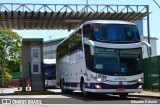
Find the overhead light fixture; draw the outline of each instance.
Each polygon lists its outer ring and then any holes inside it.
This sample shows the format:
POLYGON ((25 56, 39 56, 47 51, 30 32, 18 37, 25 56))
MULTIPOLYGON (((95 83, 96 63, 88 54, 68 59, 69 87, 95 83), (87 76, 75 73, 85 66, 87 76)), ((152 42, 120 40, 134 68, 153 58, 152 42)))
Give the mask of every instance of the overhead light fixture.
POLYGON ((72 23, 77 22, 81 22, 81 20, 65 20, 65 22, 69 22, 72 23))

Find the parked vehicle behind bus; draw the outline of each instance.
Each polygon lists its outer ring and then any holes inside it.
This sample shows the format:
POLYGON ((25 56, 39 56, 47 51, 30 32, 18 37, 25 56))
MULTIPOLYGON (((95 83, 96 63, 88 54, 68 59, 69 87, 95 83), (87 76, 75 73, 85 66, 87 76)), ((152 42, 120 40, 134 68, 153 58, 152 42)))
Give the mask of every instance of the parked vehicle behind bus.
POLYGON ((84 96, 88 95, 90 93, 102 93, 117 94, 123 98, 127 97, 128 93, 138 93, 143 91, 143 82, 142 59, 142 44, 146 45, 148 50, 148 55, 151 55, 151 49, 149 44, 140 40, 140 36, 137 27, 134 23, 122 21, 93 20, 95 21, 88 21, 83 24, 74 32, 67 38, 60 43, 57 47, 57 56, 56 60, 57 60, 56 66, 57 72, 57 80, 61 87, 62 93, 72 92, 74 90, 80 90, 84 96))
POLYGON ((44 64, 45 78, 45 87, 48 88, 57 88, 58 86, 57 87, 56 73, 56 60, 54 59, 44 59, 44 64))

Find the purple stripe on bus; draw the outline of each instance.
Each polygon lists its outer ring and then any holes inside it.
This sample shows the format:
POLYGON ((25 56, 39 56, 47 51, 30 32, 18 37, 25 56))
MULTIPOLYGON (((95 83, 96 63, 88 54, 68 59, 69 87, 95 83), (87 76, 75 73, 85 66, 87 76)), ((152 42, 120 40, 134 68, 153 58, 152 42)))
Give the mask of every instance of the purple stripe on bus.
MULTIPOLYGON (((142 86, 142 83, 138 83, 129 85, 111 85, 103 83, 86 83, 85 86, 87 88, 94 89, 98 89, 94 86, 98 85, 101 86, 101 89, 115 89, 119 88, 132 89, 137 89, 141 84, 142 86)), ((80 85, 80 83, 74 82, 67 82, 66 81, 65 86, 70 87, 79 87, 80 85)))
POLYGON ((138 83, 130 85, 111 85, 103 83, 92 83, 89 85, 88 86, 86 82, 86 88, 94 89, 98 89, 96 87, 96 85, 98 85, 102 88, 100 89, 115 89, 119 88, 132 89, 137 89, 141 84, 142 86, 142 83, 138 83))

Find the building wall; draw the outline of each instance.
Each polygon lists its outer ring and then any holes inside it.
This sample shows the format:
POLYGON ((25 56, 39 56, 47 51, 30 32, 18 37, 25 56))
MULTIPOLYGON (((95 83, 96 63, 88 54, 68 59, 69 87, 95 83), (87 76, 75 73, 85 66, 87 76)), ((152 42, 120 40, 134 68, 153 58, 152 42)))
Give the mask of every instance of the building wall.
MULTIPOLYGON (((152 53, 151 58, 153 56, 157 56, 157 42, 156 44, 157 38, 152 37, 150 40, 151 50, 152 48, 152 53)), ((143 58, 147 58, 148 57, 147 53, 147 49, 146 46, 143 46, 143 58)), ((148 42, 148 38, 143 36, 142 35, 141 40, 148 42)))
POLYGON ((143 20, 139 20, 139 22, 138 20, 136 24, 139 31, 140 35, 144 35, 143 28, 143 20))
MULTIPOLYGON (((141 39, 147 42, 148 42, 148 38, 145 36, 144 37, 143 24, 143 20, 140 20, 136 22, 136 24, 138 28, 139 32, 141 36, 141 39)), ((157 54, 157 42, 156 44, 157 38, 153 37, 152 38, 151 36, 150 43, 152 50, 152 56, 156 56, 157 54)), ((147 53, 147 49, 144 45, 143 48, 143 58, 147 58, 148 57, 147 53)))
POLYGON ((58 44, 63 40, 64 40, 64 38, 60 38, 60 39, 51 40, 49 41, 45 41, 43 47, 43 58, 46 59, 56 59, 56 49, 58 44))

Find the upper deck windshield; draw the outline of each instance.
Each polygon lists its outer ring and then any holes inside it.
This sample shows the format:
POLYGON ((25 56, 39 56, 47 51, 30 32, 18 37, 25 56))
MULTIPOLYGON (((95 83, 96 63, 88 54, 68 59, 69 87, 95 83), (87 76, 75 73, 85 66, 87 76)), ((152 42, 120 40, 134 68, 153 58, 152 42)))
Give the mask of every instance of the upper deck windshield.
POLYGON ((92 32, 93 32, 92 34, 93 40, 98 41, 114 42, 135 42, 140 41, 140 38, 138 30, 136 26, 137 25, 133 25, 119 24, 102 24, 94 23, 92 26, 92 32))

